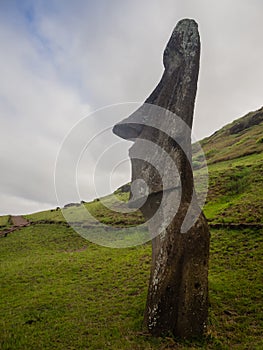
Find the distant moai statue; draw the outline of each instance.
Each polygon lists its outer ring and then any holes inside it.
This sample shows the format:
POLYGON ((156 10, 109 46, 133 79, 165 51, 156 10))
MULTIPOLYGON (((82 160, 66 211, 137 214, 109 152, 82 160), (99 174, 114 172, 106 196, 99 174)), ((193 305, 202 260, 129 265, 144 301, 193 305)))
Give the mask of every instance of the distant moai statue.
POLYGON ((197 202, 194 186, 191 158, 191 131, 199 70, 200 50, 200 40, 198 30, 198 26, 194 20, 184 19, 179 22, 175 28, 164 52, 163 61, 165 69, 161 81, 143 105, 130 116, 114 126, 113 133, 125 139, 135 141, 129 152, 132 165, 132 189, 130 205, 139 207, 148 223, 148 228, 152 238, 152 264, 144 322, 150 332, 157 336, 169 333, 182 338, 190 338, 203 335, 206 329, 208 313, 208 275, 209 243, 210 237, 207 222, 197 202))

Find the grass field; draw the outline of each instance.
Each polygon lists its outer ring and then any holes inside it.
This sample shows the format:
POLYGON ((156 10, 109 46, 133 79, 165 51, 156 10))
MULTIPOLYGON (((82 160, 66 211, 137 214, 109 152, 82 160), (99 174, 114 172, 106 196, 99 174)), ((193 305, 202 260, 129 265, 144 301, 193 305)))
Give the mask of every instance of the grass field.
POLYGON ((232 231, 212 230, 210 270, 210 313, 208 334, 206 338, 196 343, 188 344, 168 338, 154 339, 146 335, 141 327, 146 297, 148 278, 150 267, 151 248, 149 244, 129 249, 116 249, 104 248, 90 243, 79 236, 72 229, 56 225, 38 225, 25 228, 1 240, 0 249, 1 271, 0 328, 0 348, 4 350, 11 349, 177 349, 263 349, 262 334, 263 319, 261 309, 262 287, 261 282, 262 272, 262 234, 258 231, 232 231))
POLYGON ((4 215, 6 216, 0 216, 0 227, 5 227, 9 226, 9 224, 10 216, 8 215, 4 215))
POLYGON ((218 222, 225 223, 229 222, 236 223, 263 223, 263 208, 262 204, 263 192, 263 165, 262 154, 254 154, 250 156, 246 156, 227 161, 217 163, 209 165, 209 190, 206 205, 204 209, 207 218, 212 222, 218 222))

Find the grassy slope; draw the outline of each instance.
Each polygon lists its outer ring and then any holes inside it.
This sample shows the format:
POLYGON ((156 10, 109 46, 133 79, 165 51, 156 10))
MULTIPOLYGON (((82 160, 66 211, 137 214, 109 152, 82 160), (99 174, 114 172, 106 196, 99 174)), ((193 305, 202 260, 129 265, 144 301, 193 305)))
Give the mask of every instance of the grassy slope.
POLYGON ((209 190, 206 205, 204 209, 206 215, 209 221, 225 223, 227 222, 240 223, 263 223, 263 208, 262 204, 263 192, 263 168, 262 153, 260 154, 255 154, 209 165, 209 190))
MULTIPOLYGON (((257 114, 262 112, 263 117, 263 107, 258 111, 249 113, 248 115, 233 122, 218 131, 210 137, 203 140, 201 144, 206 155, 209 172, 209 191, 205 208, 205 213, 209 221, 216 223, 232 222, 237 223, 263 223, 263 208, 262 204, 263 190, 263 163, 262 159, 263 149, 263 123, 249 127, 235 134, 229 134, 232 127, 247 122, 257 114)), ((139 213, 132 215, 122 215, 111 212, 107 210, 98 202, 86 203, 87 208, 94 214, 99 216, 104 223, 121 223, 132 224, 132 222, 143 221, 139 213)), ((63 221, 64 218, 60 211, 52 210, 25 216, 31 221, 48 220, 63 221)), ((193 163, 199 165, 200 154, 193 152, 193 163)), ((118 199, 124 200, 127 199, 126 193, 117 192, 118 199)), ((74 206, 65 210, 74 216, 74 206)), ((107 198, 108 203, 112 203, 115 200, 109 195, 107 198)), ((195 174, 202 174, 203 170, 197 167, 195 174)))
MULTIPOLYGON (((85 206, 91 214, 101 222, 105 224, 110 224, 114 226, 127 225, 135 225, 143 222, 143 218, 140 212, 131 213, 129 214, 112 211, 108 209, 102 204, 100 200, 95 200, 89 203, 85 203, 85 206)), ((65 221, 64 217, 61 210, 50 210, 24 216, 30 221, 33 222, 44 220, 59 221, 65 221)), ((95 220, 87 218, 84 211, 79 214, 78 207, 71 206, 73 207, 64 208, 63 210, 66 214, 69 219, 73 221, 77 220, 82 221, 83 225, 95 225, 95 220)), ((115 197, 120 201, 128 201, 128 193, 121 193, 120 191, 116 191, 114 196, 110 195, 103 198, 105 205, 119 208, 119 204, 116 204, 115 197)))
POLYGON ((6 216, 0 216, 0 226, 1 228, 5 228, 9 226, 9 224, 10 216, 8 215, 4 215, 6 216))
MULTIPOLYGON (((263 107, 259 111, 252 112, 228 125, 218 131, 208 138, 204 139, 201 144, 206 156, 209 172, 209 191, 205 208, 205 213, 208 219, 213 222, 256 223, 263 222, 263 208, 262 204, 263 190, 263 156, 263 107), (249 127, 249 122, 253 121, 256 116, 261 116, 261 123, 249 127), (239 126, 243 126, 243 130, 233 133, 233 128, 239 126)), ((193 163, 198 163, 199 155, 193 151, 193 163)), ((202 168, 195 171, 202 174, 202 168)))
MULTIPOLYGON (((134 248, 118 250, 100 247, 90 243, 82 238, 71 229, 57 224, 49 225, 38 224, 9 235, 0 241, 1 281, 0 316, 0 349, 182 349, 206 348, 211 349, 263 349, 262 334, 263 322, 261 305, 262 293, 262 233, 258 230, 211 230, 210 284, 210 299, 211 303, 208 334, 203 343, 188 344, 169 339, 153 339, 142 332, 141 325, 147 290, 147 284, 150 267, 151 248, 149 244, 134 248)), ((243 131, 243 138, 250 142, 244 149, 254 148, 253 155, 240 154, 238 144, 229 142, 229 125, 202 143, 209 162, 210 189, 205 211, 209 219, 214 222, 260 222, 262 218, 262 158, 260 137, 263 133, 262 124, 243 131), (218 148, 217 153, 208 151, 218 148), (261 133, 254 130, 261 127, 261 133)), ((103 222, 117 226, 121 224, 131 225, 142 218, 137 216, 117 215, 106 210, 98 201, 86 204, 103 222)), ((28 216, 29 220, 64 220, 60 211, 49 211, 28 216)), ((118 198, 125 199, 128 195, 118 192, 118 198)), ((74 214, 74 207, 66 209, 74 214)), ((198 155, 194 153, 194 159, 198 161, 198 155)), ((107 200, 113 202, 110 195, 107 200)), ((243 143, 241 137, 237 142, 243 143)))
MULTIPOLYGON (((141 325, 146 296, 148 276, 150 268, 150 254, 151 248, 149 244, 134 248, 118 250, 100 247, 85 240, 70 229, 56 225, 35 225, 24 229, 1 240, 0 251, 1 269, 0 332, 0 348, 4 350, 11 349, 160 349, 168 348, 176 342, 171 339, 153 339, 142 333, 141 325)), ((192 345, 178 343, 179 348, 186 349, 192 348, 225 349, 261 349, 263 345, 261 334, 263 317, 260 313, 262 290, 261 282, 262 270, 262 234, 258 231, 235 231, 213 230, 210 269, 210 324, 207 338, 203 343, 192 345)))

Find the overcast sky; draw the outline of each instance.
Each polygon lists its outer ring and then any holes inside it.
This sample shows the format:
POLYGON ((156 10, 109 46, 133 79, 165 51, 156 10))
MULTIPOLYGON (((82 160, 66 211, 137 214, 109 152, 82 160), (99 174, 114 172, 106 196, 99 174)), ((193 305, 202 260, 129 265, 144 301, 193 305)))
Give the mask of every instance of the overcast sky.
MULTIPOLYGON (((1 123, 0 134, 1 156, 0 214, 28 213, 57 206, 53 180, 55 160, 64 137, 79 120, 98 108, 117 103, 144 101, 155 87, 163 73, 162 58, 163 51, 177 21, 185 17, 194 18, 198 23, 202 42, 201 65, 194 123, 194 134, 199 139, 211 134, 225 124, 263 105, 263 41, 263 0, 257 0, 121 0, 74 0, 0 0, 0 117, 1 123)), ((129 180, 129 171, 125 167, 115 179, 115 185, 120 185, 129 180)), ((108 168, 100 167, 99 179, 107 176, 108 168)), ((92 189, 87 187, 85 200, 93 197, 92 189)), ((90 170, 93 162, 86 164, 90 170)), ((87 155, 87 163, 93 155, 87 155)), ((99 115, 96 122, 100 123, 99 115)))

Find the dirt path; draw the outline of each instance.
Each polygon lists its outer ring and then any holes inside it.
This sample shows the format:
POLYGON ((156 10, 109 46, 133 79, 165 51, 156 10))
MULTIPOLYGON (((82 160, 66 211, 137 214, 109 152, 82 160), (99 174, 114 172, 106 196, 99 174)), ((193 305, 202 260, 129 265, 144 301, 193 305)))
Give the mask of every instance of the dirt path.
POLYGON ((28 221, 24 218, 21 216, 11 216, 11 220, 13 225, 16 226, 20 227, 21 226, 26 226, 28 223, 28 221))
POLYGON ((21 216, 17 215, 19 216, 11 216, 11 221, 12 225, 11 227, 4 230, 0 232, 0 237, 5 237, 10 233, 14 231, 18 230, 23 227, 29 226, 31 224, 26 219, 21 216))

